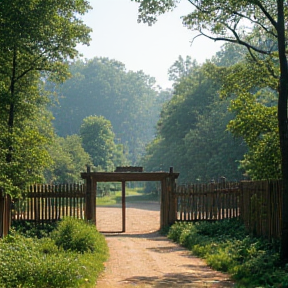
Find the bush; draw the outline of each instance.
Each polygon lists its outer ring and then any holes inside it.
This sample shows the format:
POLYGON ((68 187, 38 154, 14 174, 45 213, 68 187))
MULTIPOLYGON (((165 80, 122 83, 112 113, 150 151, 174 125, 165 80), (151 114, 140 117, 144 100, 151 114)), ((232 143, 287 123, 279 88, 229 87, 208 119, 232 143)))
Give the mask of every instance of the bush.
POLYGON ((179 243, 182 232, 183 231, 192 227, 192 224, 187 223, 183 222, 178 222, 171 226, 168 232, 168 238, 174 241, 179 243))
MULTIPOLYGON (((59 226, 55 232, 52 232, 53 237, 45 237, 38 239, 37 237, 31 238, 31 233, 27 230, 28 239, 23 232, 19 233, 15 232, 0 241, 0 287, 4 288, 21 287, 26 288, 43 287, 50 288, 95 287, 95 283, 99 274, 104 268, 103 262, 106 261, 108 254, 108 248, 104 236, 97 232, 94 226, 75 219, 65 219, 59 226), (77 228, 82 236, 86 230, 88 237, 71 236, 70 244, 68 249, 64 250, 63 245, 56 245, 56 240, 63 239, 66 234, 62 231, 73 231, 77 228), (90 243, 94 239, 93 245, 90 243), (56 238, 61 235, 64 237, 56 238)), ((31 226, 34 231, 38 229, 31 226)))
POLYGON ((177 223, 172 225, 168 233, 168 238, 190 249, 196 255, 206 259, 207 264, 214 269, 230 273, 231 277, 238 282, 238 287, 288 287, 288 269, 281 267, 279 259, 279 245, 276 243, 272 244, 262 239, 251 237, 245 233, 245 228, 242 222, 237 219, 232 219, 213 222, 183 223, 177 223))
POLYGON ((4 240, 0 241, 0 287, 18 287, 19 283, 28 281, 32 274, 33 275, 35 271, 34 266, 35 261, 38 261, 39 255, 37 252, 37 248, 35 247, 33 239, 27 239, 19 235, 14 236, 9 236, 4 240))
POLYGON ((62 248, 65 250, 75 251, 81 253, 88 252, 103 251, 103 245, 98 246, 101 242, 99 240, 103 235, 99 234, 94 225, 88 223, 83 220, 79 219, 69 218, 64 218, 64 220, 60 222, 57 228, 53 232, 51 236, 57 246, 62 248))
POLYGON ((18 232, 26 237, 32 237, 32 238, 36 237, 40 239, 41 238, 49 236, 52 231, 57 227, 58 223, 59 222, 56 222, 36 224, 32 222, 26 221, 17 221, 13 223, 12 228, 18 232))

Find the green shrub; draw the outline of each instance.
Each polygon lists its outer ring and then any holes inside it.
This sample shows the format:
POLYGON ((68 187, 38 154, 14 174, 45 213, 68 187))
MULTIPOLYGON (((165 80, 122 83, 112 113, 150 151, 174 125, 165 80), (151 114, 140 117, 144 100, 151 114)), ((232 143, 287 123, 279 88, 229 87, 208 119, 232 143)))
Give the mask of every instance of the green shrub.
POLYGON ((64 220, 60 222, 57 228, 53 232, 51 236, 57 246, 62 248, 66 250, 74 251, 83 253, 86 252, 90 252, 103 251, 103 245, 98 246, 101 241, 99 241, 99 238, 103 237, 96 229, 95 225, 90 224, 81 219, 69 218, 64 218, 64 220))
POLYGON ((179 243, 180 242, 180 238, 183 230, 185 229, 189 229, 193 225, 191 224, 184 222, 178 222, 176 223, 170 227, 167 237, 172 240, 179 243))
POLYGON ((104 268, 103 264, 107 259, 107 252, 106 254, 102 253, 87 253, 81 254, 77 253, 81 256, 79 256, 78 270, 81 276, 80 280, 79 278, 79 283, 80 287, 92 287, 94 288, 95 286, 96 281, 100 273, 103 269, 104 268), (93 265, 90 264, 93 263, 93 265))
POLYGON ((232 278, 237 281, 237 287, 288 287, 288 268, 281 267, 279 259, 279 246, 276 242, 272 244, 263 239, 251 237, 245 233, 245 228, 242 222, 237 219, 232 219, 213 222, 183 223, 177 223, 172 225, 168 233, 168 238, 190 249, 196 255, 206 259, 207 264, 214 269, 230 273, 232 278))
POLYGON ((9 236, 4 240, 0 241, 0 287, 18 287, 18 284, 22 282, 30 281, 29 279, 35 272, 34 267, 34 263, 38 261, 39 255, 37 252, 37 248, 35 247, 33 239, 29 239, 22 237, 24 236, 17 235, 13 236, 9 236))
MULTIPOLYGON (((70 288, 74 287, 89 288, 95 287, 95 283, 98 276, 104 267, 103 262, 106 261, 108 254, 108 248, 104 236, 97 232, 94 225, 89 225, 83 221, 78 221, 75 219, 65 219, 66 225, 61 222, 56 232, 51 233, 59 240, 56 236, 63 235, 60 232, 65 230, 64 227, 73 227, 73 229, 66 229, 73 232, 76 227, 83 235, 85 230, 88 236, 83 239, 79 235, 71 237, 70 245, 73 249, 64 250, 60 244, 59 248, 55 243, 54 238, 46 237, 39 239, 35 237, 31 238, 31 233, 27 231, 28 237, 24 237, 25 233, 21 233, 13 232, 2 240, 0 238, 0 288, 7 288, 17 287, 26 288, 26 287, 33 288, 39 287, 52 288, 70 288), (92 246, 90 242, 92 238, 96 241, 92 246), (82 244, 84 248, 78 247, 82 244)), ((33 230, 37 228, 31 226, 33 230)))
POLYGON ((226 249, 220 249, 217 252, 217 253, 210 254, 206 254, 206 261, 209 266, 216 270, 227 272, 228 272, 231 266, 232 268, 235 264, 235 262, 232 255, 229 252, 228 254, 226 249))
POLYGON ((218 220, 220 221, 210 222, 196 222, 194 225, 196 226, 197 232, 198 234, 207 236, 216 239, 216 238, 221 241, 223 239, 224 241, 228 237, 235 239, 241 238, 239 239, 241 239, 246 236, 245 226, 243 224, 240 220, 236 218, 231 218, 233 219, 218 220))
POLYGON ((211 249, 212 250, 210 245, 204 245, 204 246, 200 244, 196 244, 189 250, 192 250, 194 255, 198 256, 202 258, 206 258, 206 255, 210 253, 211 249))
POLYGON ((54 222, 37 224, 29 221, 16 221, 12 223, 12 229, 25 236, 26 237, 32 237, 32 238, 36 237, 40 239, 41 238, 49 236, 50 233, 57 227, 58 223, 59 222, 54 222))
POLYGON ((46 237, 44 238, 39 239, 38 244, 37 242, 38 246, 39 252, 45 254, 57 254, 61 252, 62 251, 58 249, 60 248, 56 245, 54 240, 50 238, 46 237))

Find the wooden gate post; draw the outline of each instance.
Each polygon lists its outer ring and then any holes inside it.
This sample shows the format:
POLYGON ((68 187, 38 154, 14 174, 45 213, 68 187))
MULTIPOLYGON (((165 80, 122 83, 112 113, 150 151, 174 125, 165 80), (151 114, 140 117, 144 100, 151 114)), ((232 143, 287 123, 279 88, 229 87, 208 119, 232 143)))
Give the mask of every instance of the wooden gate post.
POLYGON ((122 181, 122 232, 125 232, 126 230, 126 204, 125 200, 126 192, 126 185, 125 181, 122 181))
POLYGON ((97 187, 97 181, 92 179, 92 188, 90 201, 91 203, 91 220, 96 226, 96 195, 97 191, 96 193, 97 187))
POLYGON ((0 189, 0 238, 2 238, 8 235, 11 224, 11 196, 9 195, 4 195, 3 190, 0 189))
POLYGON ((243 187, 244 183, 242 180, 239 184, 239 191, 240 189, 239 196, 239 212, 238 216, 241 220, 245 222, 246 218, 245 220, 245 209, 248 207, 245 207, 245 202, 246 202, 245 200, 244 189, 243 187))
POLYGON ((168 200, 167 185, 166 184, 167 180, 166 178, 161 181, 161 205, 160 212, 160 229, 162 229, 167 226, 168 226, 168 210, 167 208, 168 204, 168 200))
POLYGON ((0 238, 3 238, 4 236, 4 196, 2 192, 2 189, 0 189, 0 238))
POLYGON ((85 219, 88 221, 90 221, 96 224, 96 189, 97 183, 92 177, 90 174, 90 167, 87 167, 87 172, 88 176, 86 179, 86 192, 85 211, 85 219))
POLYGON ((177 219, 176 214, 177 209, 176 208, 177 203, 176 202, 176 178, 173 171, 173 167, 170 167, 169 175, 162 180, 161 183, 161 196, 160 225, 160 229, 171 225, 175 223, 176 219, 177 219))
POLYGON ((171 225, 175 223, 177 218, 176 215, 177 208, 176 187, 176 182, 174 177, 171 176, 167 179, 169 182, 168 190, 169 194, 169 208, 168 206, 169 212, 169 220, 168 218, 169 225, 171 225))
POLYGON ((8 235, 10 227, 11 227, 11 210, 12 200, 10 195, 6 195, 5 197, 4 206, 4 223, 3 236, 4 236, 8 235))

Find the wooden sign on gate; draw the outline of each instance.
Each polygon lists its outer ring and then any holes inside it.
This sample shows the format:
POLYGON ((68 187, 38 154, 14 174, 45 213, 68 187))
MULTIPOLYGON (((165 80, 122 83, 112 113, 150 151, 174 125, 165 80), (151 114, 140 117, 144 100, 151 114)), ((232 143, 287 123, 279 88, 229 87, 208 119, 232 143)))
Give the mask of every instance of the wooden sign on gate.
POLYGON ((123 167, 116 167, 115 173, 116 172, 143 172, 143 167, 129 166, 125 166, 123 167))

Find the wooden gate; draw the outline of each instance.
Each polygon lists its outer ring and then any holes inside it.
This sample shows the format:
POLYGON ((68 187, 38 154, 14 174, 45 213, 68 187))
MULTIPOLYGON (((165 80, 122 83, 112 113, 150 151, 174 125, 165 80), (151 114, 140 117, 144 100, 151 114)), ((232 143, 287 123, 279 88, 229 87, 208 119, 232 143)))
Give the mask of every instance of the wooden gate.
POLYGON ((177 179, 180 173, 174 173, 172 166, 169 172, 99 172, 90 172, 88 168, 86 173, 81 173, 81 177, 85 180, 86 183, 87 203, 86 207, 87 219, 95 223, 96 223, 96 198, 97 182, 122 182, 122 232, 126 232, 126 223, 125 219, 126 215, 125 190, 125 183, 131 181, 139 181, 143 182, 148 181, 160 181, 161 185, 161 196, 160 219, 160 228, 165 227, 174 223, 176 219, 175 200, 176 179, 177 179))
POLYGON ((89 221, 96 223, 96 194, 97 182, 120 182, 122 185, 122 233, 126 230, 126 224, 125 219, 126 215, 125 190, 125 183, 129 181, 159 181, 161 184, 161 200, 160 223, 161 228, 172 224, 176 221, 175 198, 176 180, 180 173, 174 173, 172 167, 169 172, 101 172, 88 172, 80 174, 85 181, 85 185, 34 185, 30 186, 25 198, 21 199, 14 199, 12 204, 10 195, 5 195, 0 189, 0 237, 7 235, 12 221, 31 221, 40 223, 58 220, 65 216, 72 216, 78 218, 83 218, 89 221))

